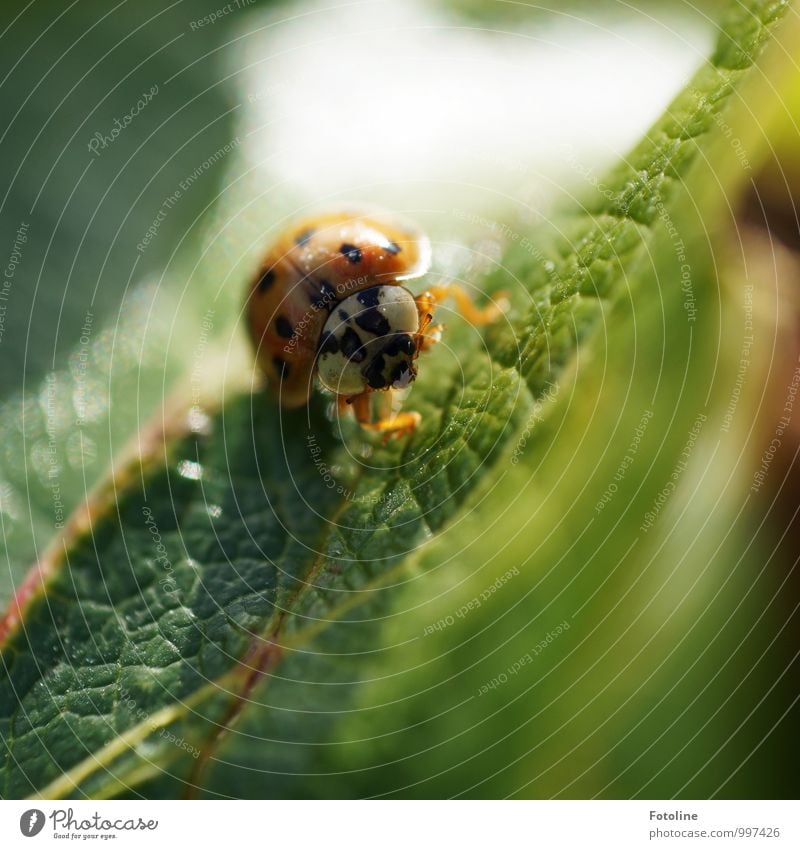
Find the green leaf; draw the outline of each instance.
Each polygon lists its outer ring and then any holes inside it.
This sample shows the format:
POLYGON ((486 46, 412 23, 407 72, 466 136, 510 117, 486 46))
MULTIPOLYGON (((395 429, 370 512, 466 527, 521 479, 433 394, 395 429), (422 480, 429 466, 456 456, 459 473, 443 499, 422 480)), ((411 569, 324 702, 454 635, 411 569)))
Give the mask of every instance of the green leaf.
POLYGON ((162 204, 200 163, 231 139, 232 120, 228 91, 217 83, 212 63, 197 63, 215 44, 208 30, 187 31, 186 11, 176 4, 141 3, 135 15, 124 3, 111 7, 95 0, 58 11, 11 2, 4 25, 4 83, 0 88, 0 106, 5 117, 2 135, 4 167, 0 221, 5 238, 3 258, 12 252, 13 235, 22 222, 29 227, 8 299, 0 371, 0 392, 4 398, 27 383, 28 389, 68 355, 81 335, 87 311, 94 317, 94 327, 113 321, 128 285, 164 269, 180 239, 215 192, 215 177, 199 180, 171 210, 144 251, 136 251, 162 204))
MULTIPOLYGON (((179 185, 233 138, 233 103, 214 62, 197 60, 208 55, 220 31, 233 21, 223 20, 214 30, 189 28, 192 15, 214 10, 205 0, 193 4, 141 2, 134 13, 127 3, 80 2, 61 9, 15 1, 7 5, 2 37, 4 64, 0 109, 4 117, 0 146, 5 166, 0 183, 0 232, 4 233, 3 267, 14 258, 14 273, 4 278, 0 332, 0 514, 3 520, 4 563, 0 571, 0 599, 5 606, 28 565, 49 542, 55 530, 100 477, 106 475, 112 455, 136 432, 136 416, 162 401, 162 382, 176 377, 162 355, 169 339, 169 307, 180 295, 183 280, 176 280, 174 251, 200 229, 197 216, 216 194, 222 167, 208 168, 184 192, 179 185), (178 191, 182 196, 164 212, 163 203, 178 191), (157 233, 142 245, 155 220, 157 233)), ((182 307, 190 322, 196 305, 184 297, 182 307)))
MULTIPOLYGON (((525 522, 564 473, 565 450, 580 452, 583 416, 601 401, 607 414, 624 398, 619 384, 603 397, 585 376, 603 375, 602 325, 619 322, 619 343, 607 362, 618 367, 631 357, 636 315, 645 315, 648 334, 657 327, 657 295, 647 282, 670 286, 664 300, 685 299, 676 283, 669 221, 696 247, 704 218, 683 212, 695 163, 719 144, 716 121, 787 4, 737 4, 713 57, 642 142, 564 225, 512 246, 486 288, 512 288, 516 300, 512 323, 500 322, 482 335, 456 321, 448 331, 449 349, 432 351, 409 402, 424 415, 421 428, 408 440, 383 446, 368 444, 354 426, 331 421, 320 397, 304 411, 279 411, 261 394, 233 393, 219 409, 185 417, 175 413, 164 430, 145 434, 146 455, 120 470, 45 555, 2 634, 3 677, 0 681, 0 735, 6 744, 0 796, 114 795, 140 785, 148 795, 172 795, 181 789, 218 795, 411 793, 425 775, 424 794, 466 792, 477 780, 456 770, 466 754, 447 734, 448 717, 460 706, 492 703, 459 688, 439 689, 440 703, 416 694, 404 733, 426 733, 448 753, 443 777, 424 756, 410 766, 397 723, 403 712, 383 711, 379 724, 370 724, 371 711, 406 698, 394 690, 409 667, 387 684, 368 654, 396 634, 404 604, 419 603, 414 584, 431 575, 424 598, 436 588, 467 599, 505 574, 490 552, 509 547, 516 586, 528 589, 539 580, 525 560, 541 539, 546 540, 537 565, 558 563, 574 543, 582 504, 579 474, 571 473, 576 502, 560 501, 542 511, 532 540, 525 522), (479 550, 492 568, 459 573, 449 557, 453 549, 472 565, 479 550), (556 463, 545 462, 552 446, 561 445, 556 463), (320 771, 333 777, 314 781, 301 775, 320 771), (562 513, 575 522, 564 529, 562 513), (549 541, 549 522, 559 530, 549 541)), ((487 645, 513 644, 532 612, 515 619, 498 612, 498 599, 517 610, 521 601, 547 607, 549 597, 503 588, 508 579, 456 627, 442 629, 443 642, 419 640, 419 616, 401 618, 414 626, 381 661, 394 670, 405 651, 422 668, 449 653, 456 670, 478 665, 483 630, 500 629, 487 645)), ((694 261, 698 302, 709 306, 711 257, 699 249, 694 261)), ((520 726, 529 707, 515 689, 512 728, 520 726)), ((669 391, 657 411, 662 432, 669 431, 669 391)), ((652 367, 663 350, 645 345, 641 360, 652 367)), ((675 455, 655 453, 658 471, 668 473, 675 455)), ((674 329, 673 341, 692 340, 685 322, 674 329)), ((572 647, 563 637, 553 663, 559 665, 572 647)), ((643 487, 645 497, 657 496, 662 476, 643 487)), ((518 753, 504 750, 496 763, 512 764, 518 753)), ((506 668, 500 661, 482 667, 479 676, 506 668)), ((546 618, 539 634, 552 632, 559 620, 546 618)), ((438 665, 437 680, 448 680, 447 665, 438 665)), ((579 549, 590 560, 592 547, 584 540, 579 549)), ((607 435, 611 417, 596 426, 607 435)), ((479 776, 496 769, 482 761, 479 776)))

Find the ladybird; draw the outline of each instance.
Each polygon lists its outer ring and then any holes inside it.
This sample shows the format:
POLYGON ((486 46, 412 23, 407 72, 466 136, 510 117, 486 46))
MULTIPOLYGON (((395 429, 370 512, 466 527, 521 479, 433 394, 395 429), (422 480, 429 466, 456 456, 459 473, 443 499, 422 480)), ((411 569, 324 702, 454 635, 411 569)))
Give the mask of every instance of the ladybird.
POLYGON ((431 286, 417 297, 403 284, 423 276, 430 268, 431 248, 428 238, 414 225, 386 211, 335 210, 297 221, 282 232, 267 251, 247 290, 246 316, 257 359, 271 389, 284 407, 298 407, 307 403, 317 379, 323 387, 336 395, 340 411, 351 407, 363 428, 397 436, 414 430, 421 418, 415 411, 372 418, 371 393, 405 390, 417 377, 417 356, 437 342, 443 326, 433 324, 433 308, 446 297, 453 296, 464 317, 478 325, 495 320, 503 310, 502 298, 482 309, 474 307, 467 292, 454 284, 431 286))

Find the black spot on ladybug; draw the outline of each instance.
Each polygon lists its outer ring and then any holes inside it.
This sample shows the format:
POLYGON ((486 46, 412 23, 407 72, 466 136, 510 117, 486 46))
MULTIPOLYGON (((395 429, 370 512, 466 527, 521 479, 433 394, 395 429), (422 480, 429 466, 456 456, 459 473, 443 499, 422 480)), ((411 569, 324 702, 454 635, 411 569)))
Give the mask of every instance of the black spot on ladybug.
POLYGON ((341 254, 347 257, 348 261, 353 264, 357 264, 361 262, 362 258, 362 251, 357 246, 347 243, 343 243, 339 249, 341 254))
POLYGON ((275 327, 278 335, 289 340, 294 334, 294 329, 290 321, 284 316, 278 316, 275 321, 275 327))
POLYGON ((315 232, 314 228, 309 228, 296 235, 295 239, 295 243, 299 246, 305 246, 310 240, 313 236, 315 232))
POLYGON ((329 331, 325 331, 322 337, 319 352, 320 355, 329 354, 336 354, 339 350, 339 344, 334 334, 329 331))
POLYGON ((379 304, 379 298, 380 294, 379 287, 375 286, 361 291, 357 293, 356 297, 359 303, 366 307, 377 307, 379 304))
POLYGON ((335 288, 326 280, 319 281, 319 292, 314 292, 310 297, 311 304, 316 307, 328 305, 334 302, 336 295, 335 288))
POLYGON ((281 379, 282 380, 286 379, 289 374, 290 368, 288 363, 280 357, 273 357, 273 364, 281 379))
POLYGON ((259 291, 263 293, 271 287, 275 280, 275 273, 273 269, 268 269, 261 277, 257 285, 259 291))
POLYGON ((374 389, 384 389, 388 384, 384 375, 385 361, 383 355, 377 355, 370 363, 364 371, 364 376, 367 380, 369 386, 374 389))
POLYGON ((377 336, 382 336, 387 334, 392 330, 389 322, 383 314, 376 308, 368 308, 355 317, 355 322, 360 328, 377 336))
POLYGON ((349 327, 347 327, 341 337, 341 351, 349 360, 355 363, 360 363, 366 358, 366 351, 357 333, 349 327))
POLYGON ((397 255, 402 249, 396 242, 390 241, 385 247, 388 253, 393 255, 397 255))
POLYGON ((402 353, 410 356, 415 353, 416 347, 413 338, 407 334, 397 334, 392 336, 389 342, 383 349, 383 353, 389 356, 395 356, 402 353))

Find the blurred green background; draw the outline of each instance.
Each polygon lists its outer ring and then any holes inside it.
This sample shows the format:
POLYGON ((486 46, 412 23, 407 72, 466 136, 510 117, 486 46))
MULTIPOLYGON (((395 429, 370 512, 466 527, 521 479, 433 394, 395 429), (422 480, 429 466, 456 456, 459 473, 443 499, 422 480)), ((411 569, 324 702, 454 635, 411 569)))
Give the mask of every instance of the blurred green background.
MULTIPOLYGON (((239 720, 206 763, 196 795, 242 796, 794 797, 797 706, 797 414, 790 413, 762 486, 751 488, 788 403, 798 359, 798 226, 794 201, 800 171, 795 124, 798 79, 757 75, 700 161, 693 189, 670 219, 685 241, 682 261, 668 232, 626 274, 626 295, 604 313, 602 335, 580 350, 577 361, 517 442, 513 461, 503 460, 476 486, 468 509, 455 514, 319 635, 302 636, 322 614, 311 605, 289 636, 302 647, 252 688, 239 720), (702 216, 704 195, 718 197, 712 222, 702 216), (680 288, 687 262, 692 286, 680 288)), ((177 396, 247 383, 248 355, 239 316, 244 285, 264 244, 286 220, 319 205, 355 197, 405 211, 421 222, 435 243, 435 272, 497 287, 519 278, 518 304, 538 267, 569 244, 569 214, 637 140, 713 49, 721 2, 518 4, 491 2, 358 3, 332 8, 305 2, 218 4, 186 0, 174 4, 77 2, 59 11, 42 2, 6 5, 0 85, 3 259, 17 255, 0 338, 0 510, 4 548, 0 587, 2 604, 53 538, 61 517, 81 503, 147 421, 177 396)), ((184 753, 151 743, 116 783, 81 790, 176 797, 195 764, 184 753)), ((459 357, 456 327, 449 356, 459 357)), ((177 729, 193 740, 190 720, 177 729)))

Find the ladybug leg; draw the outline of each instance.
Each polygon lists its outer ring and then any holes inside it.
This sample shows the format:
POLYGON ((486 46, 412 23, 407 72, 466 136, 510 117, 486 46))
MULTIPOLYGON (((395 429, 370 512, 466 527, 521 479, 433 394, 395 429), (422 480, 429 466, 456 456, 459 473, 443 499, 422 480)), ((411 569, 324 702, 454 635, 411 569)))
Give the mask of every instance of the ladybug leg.
POLYGON ((363 425, 367 429, 384 434, 384 441, 388 441, 389 438, 401 438, 414 432, 421 421, 421 415, 415 411, 402 412, 391 418, 380 419, 368 425, 363 425))
POLYGON ((442 333, 445 328, 445 324, 438 324, 434 325, 429 325, 423 334, 418 334, 419 339, 418 350, 421 352, 427 351, 441 340, 442 333))
MULTIPOLYGON (((419 413, 411 411, 394 414, 391 410, 391 404, 384 405, 388 408, 373 421, 371 398, 374 393, 365 392, 345 399, 345 403, 351 405, 356 419, 361 426, 366 430, 383 434, 386 440, 392 437, 398 438, 413 432, 421 421, 421 417, 419 413)), ((390 394, 393 390, 389 390, 386 394, 390 394)))
POLYGON ((346 411, 350 409, 354 399, 350 396, 340 394, 336 396, 336 407, 338 415, 343 415, 346 411))
POLYGON ((465 319, 474 325, 480 326, 495 322, 508 308, 508 292, 497 292, 491 302, 486 306, 482 308, 475 306, 472 296, 461 286, 455 283, 447 283, 440 285, 432 286, 416 299, 421 316, 426 315, 430 316, 436 305, 449 297, 453 298, 459 311, 465 319))
POLYGON ((339 396, 340 400, 340 410, 341 408, 341 399, 344 399, 346 404, 351 405, 356 421, 363 427, 367 427, 372 418, 370 393, 364 392, 358 395, 349 397, 343 396, 339 396))
POLYGON ((416 341, 417 351, 421 353, 428 350, 440 341, 442 332, 446 326, 442 324, 432 325, 435 302, 429 290, 415 298, 419 317, 419 329, 416 335, 416 341))

